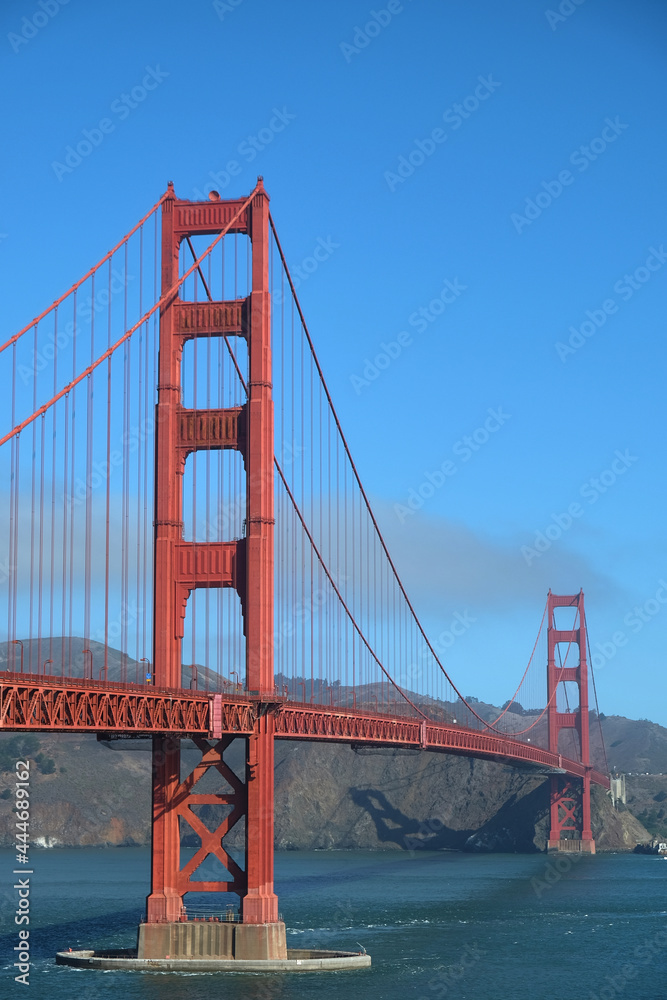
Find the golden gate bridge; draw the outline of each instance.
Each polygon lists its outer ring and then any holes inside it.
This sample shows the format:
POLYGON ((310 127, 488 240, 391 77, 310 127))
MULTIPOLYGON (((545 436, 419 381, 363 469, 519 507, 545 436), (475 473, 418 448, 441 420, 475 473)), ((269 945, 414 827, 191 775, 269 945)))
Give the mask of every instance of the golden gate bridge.
POLYGON ((317 740, 365 746, 409 747, 501 761, 551 776, 550 849, 595 851, 590 815, 590 782, 609 788, 606 760, 592 764, 589 734, 589 662, 583 594, 548 595, 537 638, 518 685, 503 709, 491 714, 461 694, 439 658, 405 590, 352 457, 303 314, 260 178, 249 197, 233 200, 178 200, 172 186, 129 233, 61 297, 0 347, 3 371, 0 434, 5 528, 0 563, 7 638, 0 646, 0 726, 7 731, 93 732, 102 738, 152 737, 153 788, 151 888, 137 953, 144 960, 201 952, 204 930, 212 957, 282 961, 288 955, 273 881, 273 756, 275 739, 317 740), (227 893, 238 902, 230 928, 215 933, 188 918, 185 896, 190 892, 227 893), (245 775, 238 776, 224 755, 236 739, 245 740, 245 775), (189 775, 182 772, 180 743, 193 739, 202 757, 189 775), (234 859, 224 840, 238 824, 245 827, 245 859, 234 859), (205 881, 195 876, 211 857, 222 865, 226 877, 205 881), (181 832, 189 827, 201 844, 189 858, 181 854, 181 832), (209 770, 217 772, 218 791, 197 790, 209 770), (212 806, 217 818, 212 828, 199 813, 212 806))

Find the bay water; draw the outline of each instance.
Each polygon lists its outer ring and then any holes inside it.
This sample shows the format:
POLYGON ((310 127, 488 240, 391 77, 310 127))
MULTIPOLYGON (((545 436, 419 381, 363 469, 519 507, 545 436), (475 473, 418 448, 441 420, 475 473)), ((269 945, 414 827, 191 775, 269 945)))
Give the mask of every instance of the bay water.
POLYGON ((30 988, 14 981, 19 928, 14 921, 18 898, 15 852, 1 851, 0 998, 28 996, 40 1000, 202 1000, 345 1000, 358 997, 373 1000, 447 1000, 485 997, 489 1000, 667 1000, 667 862, 660 857, 617 854, 578 857, 534 855, 480 855, 443 852, 289 852, 276 854, 276 888, 287 929, 288 948, 366 949, 374 962, 369 970, 295 974, 107 972, 55 966, 55 952, 69 948, 132 948, 149 888, 149 851, 143 848, 30 850, 30 988))

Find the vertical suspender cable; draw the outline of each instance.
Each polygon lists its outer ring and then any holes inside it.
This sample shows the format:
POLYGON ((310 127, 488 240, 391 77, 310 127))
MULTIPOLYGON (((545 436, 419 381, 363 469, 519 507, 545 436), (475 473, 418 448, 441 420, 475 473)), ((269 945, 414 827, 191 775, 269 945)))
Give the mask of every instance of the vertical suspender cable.
MULTIPOLYGON (((50 536, 50 591, 49 614, 49 659, 53 661, 54 614, 55 592, 55 541, 56 519, 56 471, 57 449, 57 407, 53 407, 52 417, 52 445, 51 468, 51 513, 50 536)), ((54 311, 54 335, 53 396, 57 391, 58 351, 58 306, 54 311)), ((55 665, 52 661, 52 671, 55 671, 55 665)))
MULTIPOLYGON (((31 491, 31 516, 30 539, 30 575, 29 604, 29 628, 28 632, 29 642, 29 673, 33 673, 33 644, 32 639, 33 633, 34 576, 35 540, 35 529, 36 517, 35 513, 36 493, 35 473, 36 457, 36 422, 33 422, 32 431, 31 491)), ((38 324, 34 326, 33 372, 33 413, 37 408, 37 365, 38 351, 37 344, 38 324)), ((38 661, 38 671, 40 666, 38 661)))
POLYGON ((10 568, 13 592, 13 599, 12 604, 13 616, 12 629, 11 634, 16 638, 17 624, 18 584, 19 568, 20 564, 19 555, 19 508, 20 486, 20 435, 16 435, 15 464, 15 487, 14 498, 15 502, 14 513, 14 544, 13 548, 14 558, 14 562, 10 568))
MULTIPOLYGON (((205 525, 204 540, 207 544, 212 540, 210 526, 211 469, 210 465, 212 440, 211 435, 211 420, 209 415, 206 422, 207 431, 206 436, 205 467, 205 525)), ((208 586, 205 591, 205 655, 204 664, 207 675, 209 674, 210 624, 210 590, 208 586)), ((211 332, 209 328, 206 340, 207 353, 206 364, 206 408, 210 415, 211 405, 211 332)), ((209 289, 211 286, 211 254, 208 258, 208 279, 209 289)), ((220 460, 223 453, 220 451, 220 460)))
MULTIPOLYGON (((192 468, 192 526, 193 566, 196 566, 197 513, 197 450, 191 454, 192 468)), ((195 425, 197 427, 198 389, 198 377, 199 373, 198 358, 198 337, 195 333, 193 340, 194 357, 193 368, 193 414, 195 425)), ((197 602, 196 598, 197 592, 195 587, 191 592, 189 602, 190 606, 191 634, 191 664, 196 664, 196 612, 197 602)), ((198 277, 196 271, 193 277, 194 286, 193 299, 197 303, 198 277)), ((206 690, 209 691, 209 678, 206 672, 206 690)))
MULTIPOLYGON (((128 534, 129 520, 129 437, 130 425, 129 406, 131 337, 123 344, 123 417, 122 452, 123 458, 122 469, 121 538, 121 590, 120 613, 121 661, 121 679, 127 681, 128 662, 127 657, 127 611, 129 599, 128 572, 128 562, 129 540, 128 534)), ((125 249, 124 269, 125 279, 123 317, 124 329, 128 330, 128 249, 126 244, 125 249)))
MULTIPOLYGON (((105 539, 104 604, 104 657, 103 674, 105 681, 108 680, 109 607, 110 561, 110 492, 111 470, 111 429, 112 369, 112 358, 110 355, 107 362, 107 409, 106 432, 106 473, 105 496, 105 539)), ((112 272, 112 261, 110 258, 108 272, 108 303, 107 322, 108 328, 107 347, 111 346, 112 340, 111 325, 112 317, 111 294, 112 272)))
MULTIPOLYGON (((145 446, 146 429, 143 420, 142 408, 144 389, 144 384, 148 378, 148 371, 144 369, 145 345, 148 335, 148 322, 140 326, 137 348, 138 355, 137 404, 137 426, 136 517, 136 523, 134 527, 136 534, 135 600, 132 612, 132 619, 135 632, 135 660, 140 663, 140 634, 138 613, 141 599, 142 515, 143 473, 143 453, 145 446)), ((139 231, 139 315, 143 317, 143 295, 144 233, 142 225, 139 231)))
MULTIPOLYGON (((73 616, 74 596, 73 592, 74 580, 74 555, 75 551, 74 538, 75 514, 75 468, 76 446, 76 388, 72 388, 71 397, 71 418, 70 422, 71 432, 70 479, 70 486, 69 505, 70 509, 69 528, 69 538, 68 625, 68 675, 71 676, 72 660, 73 616)), ((72 365, 73 379, 76 374, 76 340, 78 332, 77 315, 77 292, 74 292, 73 301, 74 324, 72 346, 72 365)))
MULTIPOLYGON (((92 533, 92 464, 93 442, 93 371, 87 377, 87 381, 86 465, 85 488, 85 557, 84 580, 84 632, 85 646, 89 648, 90 630, 91 600, 91 555, 92 533)), ((90 365, 95 361, 94 338, 95 314, 95 275, 92 275, 92 295, 93 307, 91 312, 90 365)))
POLYGON ((43 574, 44 552, 44 498, 45 476, 45 444, 46 414, 42 414, 40 422, 41 433, 40 454, 40 477, 39 500, 39 543, 38 562, 39 566, 38 573, 38 611, 37 618, 38 640, 38 650, 37 657, 38 671, 41 672, 42 666, 42 625, 43 603, 43 574))
MULTIPOLYGON (((9 650, 11 658, 11 669, 15 672, 16 645, 11 641, 16 638, 14 613, 15 603, 15 581, 17 573, 17 562, 14 537, 17 478, 17 453, 15 441, 12 437, 12 443, 10 459, 11 463, 10 489, 9 548, 7 570, 8 589, 9 593, 8 608, 8 639, 10 643, 9 650)), ((11 414, 12 426, 16 425, 16 341, 12 346, 12 371, 11 414)))
MULTIPOLYGON (((64 414, 63 437, 64 442, 63 467, 63 527, 62 531, 63 545, 62 557, 61 630, 61 671, 63 678, 65 675, 66 651, 66 609, 68 545, 68 521, 67 495, 69 452, 69 416, 70 396, 66 393, 64 401, 64 414)), ((68 664, 68 677, 69 675, 69 662, 68 664)))

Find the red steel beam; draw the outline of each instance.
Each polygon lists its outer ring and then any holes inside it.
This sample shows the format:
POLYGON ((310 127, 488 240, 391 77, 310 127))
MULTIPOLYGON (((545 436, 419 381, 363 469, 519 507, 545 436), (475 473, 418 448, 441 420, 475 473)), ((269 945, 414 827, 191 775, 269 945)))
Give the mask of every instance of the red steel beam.
MULTIPOLYGON (((119 734, 156 734, 203 735, 213 738, 229 735, 250 735, 267 702, 255 696, 209 694, 184 690, 160 689, 115 682, 99 682, 3 673, 0 677, 0 730, 15 731, 101 732, 119 734)), ((487 759, 526 763, 560 770, 580 778, 589 775, 592 782, 609 789, 609 777, 578 762, 528 743, 492 733, 416 720, 349 710, 281 702, 277 699, 270 707, 275 738, 417 748, 487 759)))
POLYGON ((589 774, 592 781, 609 789, 609 777, 578 762, 528 743, 491 733, 455 726, 387 716, 302 705, 283 704, 276 714, 276 738, 361 743, 414 747, 481 758, 524 762, 561 770, 579 777, 589 774))
POLYGON ((208 735, 211 730, 211 722, 216 710, 219 717, 218 726, 226 733, 246 734, 252 731, 256 710, 250 701, 237 696, 231 700, 195 692, 165 689, 114 682, 97 682, 3 673, 0 680, 0 731, 106 732, 120 734, 151 734, 208 735))

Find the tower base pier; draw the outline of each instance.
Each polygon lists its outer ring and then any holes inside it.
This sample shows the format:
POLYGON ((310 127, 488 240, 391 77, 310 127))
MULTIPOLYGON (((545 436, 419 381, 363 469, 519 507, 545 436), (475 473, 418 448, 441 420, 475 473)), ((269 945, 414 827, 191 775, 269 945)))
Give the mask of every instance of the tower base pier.
POLYGON ((339 951, 331 951, 308 949, 288 950, 284 959, 201 958, 197 957, 181 958, 138 958, 136 951, 127 949, 114 951, 70 950, 59 952, 56 956, 56 964, 85 969, 135 971, 186 972, 244 972, 255 973, 337 971, 369 968, 372 960, 368 954, 339 951))
POLYGON ((142 923, 138 928, 137 959, 199 959, 256 960, 267 961, 287 959, 286 935, 284 921, 262 924, 202 920, 158 923, 142 923))
POLYGON ((579 853, 596 854, 595 839, 550 839, 547 843, 547 853, 579 853))
POLYGON ((335 971, 368 968, 372 959, 367 953, 312 949, 286 949, 285 922, 258 924, 211 920, 184 920, 176 922, 146 922, 139 925, 136 949, 100 951, 65 949, 56 955, 56 963, 79 968, 106 970, 182 972, 292 972, 335 971))

